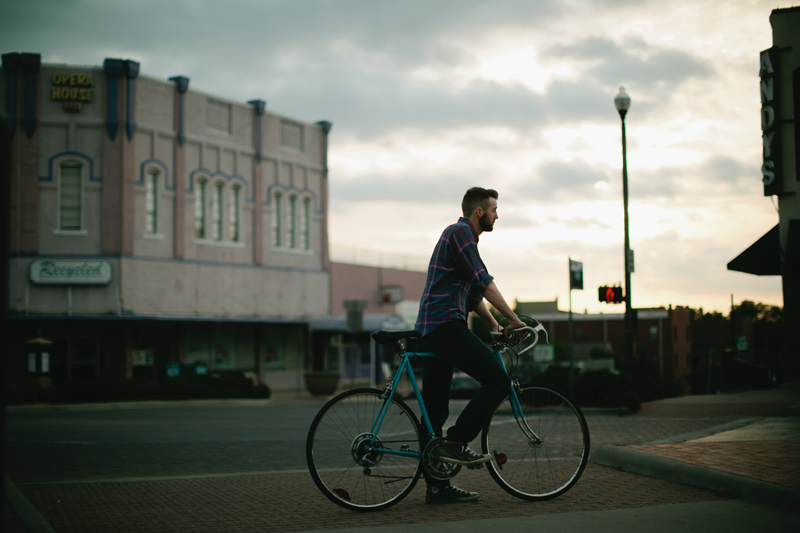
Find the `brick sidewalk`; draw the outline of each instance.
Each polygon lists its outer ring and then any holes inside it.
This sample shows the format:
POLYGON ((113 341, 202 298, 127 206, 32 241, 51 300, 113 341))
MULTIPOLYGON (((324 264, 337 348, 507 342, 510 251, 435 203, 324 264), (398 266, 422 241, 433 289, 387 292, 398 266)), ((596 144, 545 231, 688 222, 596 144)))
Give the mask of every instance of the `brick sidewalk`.
POLYGON ((642 507, 679 503, 712 501, 721 498, 714 493, 664 481, 619 471, 590 463, 579 482, 565 495, 550 501, 533 503, 514 498, 498 487, 485 470, 462 472, 457 479, 458 486, 481 492, 481 500, 471 504, 437 506, 424 504, 424 482, 420 482, 406 499, 388 510, 377 513, 356 513, 340 508, 327 500, 314 485, 308 474, 283 474, 183 480, 36 485, 20 485, 19 489, 58 532, 103 533, 150 531, 169 532, 287 532, 335 528, 339 529, 452 521, 642 507))
POLYGON ((775 417, 798 416, 798 411, 792 408, 794 404, 788 403, 722 404, 715 404, 701 403, 670 403, 652 402, 643 404, 635 416, 652 417, 666 416, 671 417, 726 417, 775 417))
POLYGON ((780 485, 800 490, 800 465, 796 459, 800 454, 800 441, 784 441, 705 442, 699 443, 664 444, 627 446, 628 449, 708 468, 780 485))

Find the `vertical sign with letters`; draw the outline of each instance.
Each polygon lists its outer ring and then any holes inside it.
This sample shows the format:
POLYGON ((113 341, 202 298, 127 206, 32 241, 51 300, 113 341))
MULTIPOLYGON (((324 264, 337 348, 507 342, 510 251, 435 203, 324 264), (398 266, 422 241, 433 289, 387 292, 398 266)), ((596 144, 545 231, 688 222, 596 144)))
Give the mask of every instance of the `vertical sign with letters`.
POLYGON ((761 123, 763 147, 762 178, 764 186, 764 196, 777 195, 783 193, 782 165, 781 148, 781 114, 779 92, 780 81, 778 68, 779 50, 777 46, 760 52, 760 71, 761 123))

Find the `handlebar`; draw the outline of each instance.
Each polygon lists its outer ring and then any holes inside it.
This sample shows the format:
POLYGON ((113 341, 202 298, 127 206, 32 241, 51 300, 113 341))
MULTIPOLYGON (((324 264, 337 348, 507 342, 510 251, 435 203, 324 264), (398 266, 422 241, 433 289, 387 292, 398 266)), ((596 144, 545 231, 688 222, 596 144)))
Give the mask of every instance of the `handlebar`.
MULTIPOLYGON (((528 332, 526 336, 519 340, 522 341, 530 337, 531 333, 534 337, 534 340, 528 347, 517 353, 518 356, 530 350, 538 343, 539 337, 538 331, 544 332, 546 344, 549 344, 549 340, 547 332, 543 325, 538 322, 536 326, 527 326, 513 329, 508 333, 514 334, 518 332, 528 332)), ((490 336, 497 342, 508 341, 504 331, 498 332, 490 332, 490 336)))

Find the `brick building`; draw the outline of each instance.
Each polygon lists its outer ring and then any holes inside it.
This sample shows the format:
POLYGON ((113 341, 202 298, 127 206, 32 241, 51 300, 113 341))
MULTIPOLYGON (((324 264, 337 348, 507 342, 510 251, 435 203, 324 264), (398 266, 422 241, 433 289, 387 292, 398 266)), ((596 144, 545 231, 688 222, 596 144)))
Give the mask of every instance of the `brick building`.
POLYGON ((11 127, 11 201, 9 310, 11 326, 8 362, 10 386, 47 385, 73 378, 162 378, 170 362, 201 363, 213 372, 244 371, 275 389, 295 388, 310 357, 310 320, 330 313, 331 279, 327 237, 327 142, 330 122, 306 123, 267 111, 265 101, 237 102, 191 89, 185 75, 163 80, 144 75, 136 61, 107 58, 101 67, 43 64, 38 54, 4 53, 0 75, 0 112, 11 127))

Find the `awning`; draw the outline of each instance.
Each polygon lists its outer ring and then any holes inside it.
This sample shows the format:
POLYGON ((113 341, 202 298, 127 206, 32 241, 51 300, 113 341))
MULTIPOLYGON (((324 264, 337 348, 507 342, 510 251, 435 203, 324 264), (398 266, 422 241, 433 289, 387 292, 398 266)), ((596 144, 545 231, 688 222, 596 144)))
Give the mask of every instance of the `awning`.
POLYGON ((780 247, 779 232, 779 225, 776 225, 749 247, 727 264, 727 269, 761 276, 766 275, 781 275, 781 269, 780 247))
MULTIPOLYGON (((376 330, 400 331, 413 329, 413 324, 410 328, 401 317, 397 315, 381 314, 364 314, 362 332, 369 333, 376 330)), ((311 329, 314 331, 328 331, 343 332, 347 331, 347 316, 329 316, 311 320, 311 329)))

